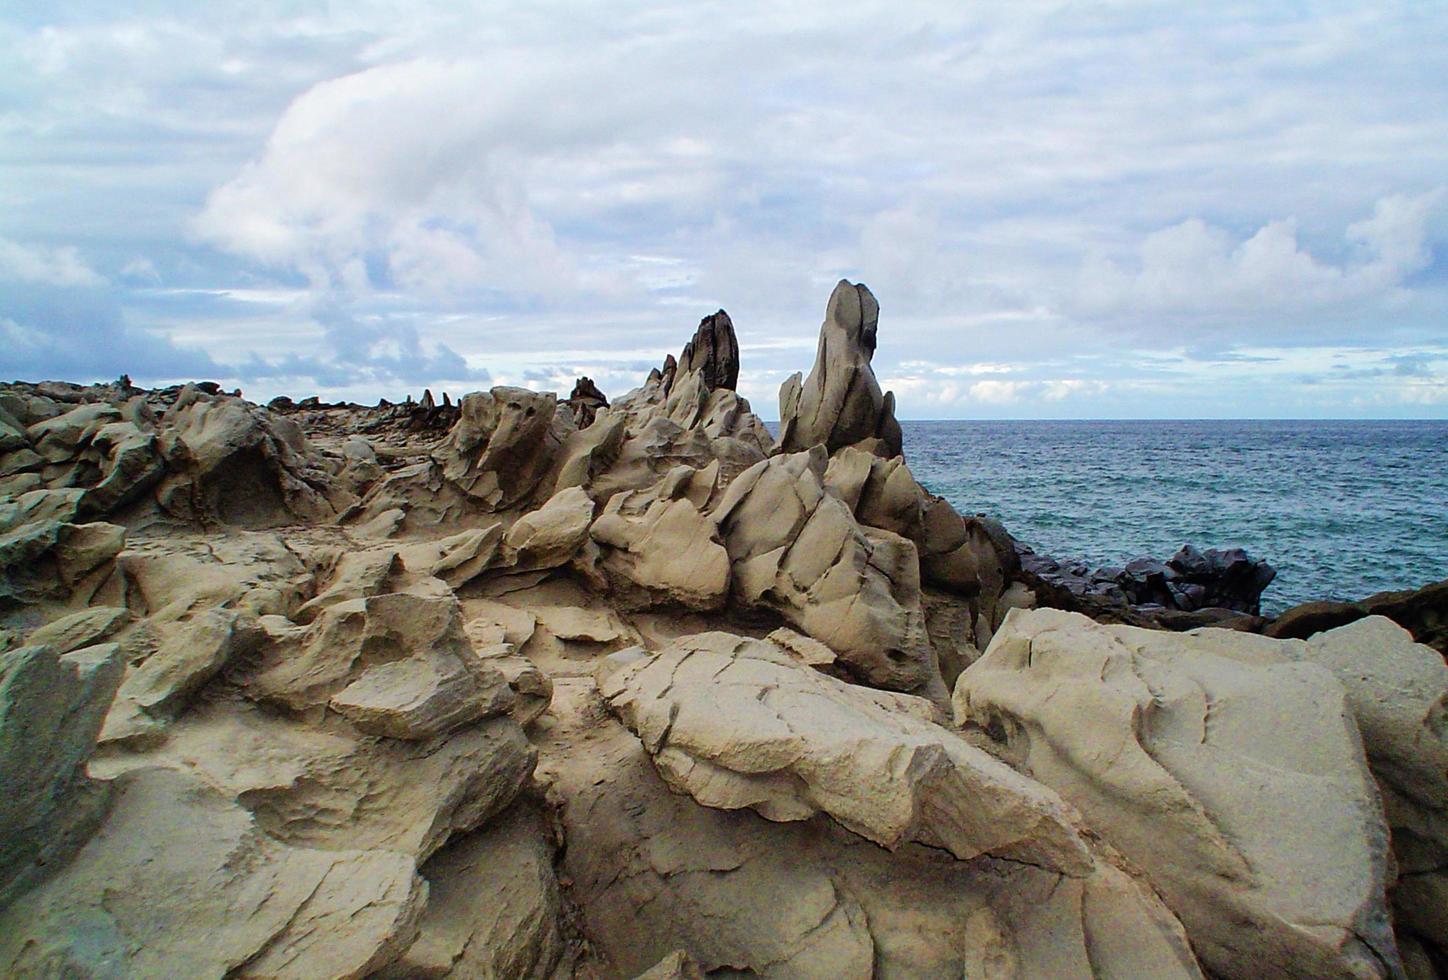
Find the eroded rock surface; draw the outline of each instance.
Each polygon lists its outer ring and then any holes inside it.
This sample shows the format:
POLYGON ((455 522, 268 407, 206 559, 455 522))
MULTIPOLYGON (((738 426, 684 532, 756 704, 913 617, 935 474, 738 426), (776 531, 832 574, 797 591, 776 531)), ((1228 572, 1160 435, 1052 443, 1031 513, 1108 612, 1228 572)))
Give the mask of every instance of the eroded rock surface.
POLYGON ((1193 636, 1097 625, 1079 614, 1040 610, 1010 614, 983 657, 961 675, 953 695, 957 720, 1000 736, 1017 762, 1080 809, 1089 824, 1145 872, 1183 922, 1206 966, 1220 976, 1394 976, 1402 970, 1383 897, 1390 880, 1387 828, 1346 694, 1329 669, 1309 662, 1287 662, 1254 649, 1270 640, 1214 629, 1193 636))
POLYGON ((894 415, 894 394, 882 392, 870 363, 876 348, 879 304, 866 286, 841 280, 829 299, 821 332, 815 364, 802 383, 798 374, 787 380, 780 390, 780 446, 788 453, 823 444, 829 452, 868 440, 878 440, 879 454, 887 458, 901 455, 902 433, 894 415))

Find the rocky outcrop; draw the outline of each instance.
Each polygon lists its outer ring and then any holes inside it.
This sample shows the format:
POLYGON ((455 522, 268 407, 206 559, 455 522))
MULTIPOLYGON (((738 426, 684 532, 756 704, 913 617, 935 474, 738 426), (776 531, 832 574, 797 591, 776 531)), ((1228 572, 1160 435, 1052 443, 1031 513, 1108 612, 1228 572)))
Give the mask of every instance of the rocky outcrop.
POLYGON ((503 510, 521 503, 538 488, 559 446, 559 436, 553 429, 557 399, 552 393, 538 393, 519 388, 497 387, 488 392, 471 393, 461 399, 461 417, 434 455, 444 479, 484 510, 503 510))
POLYGON ((559 804, 567 844, 561 867, 584 928, 613 976, 637 976, 678 950, 686 950, 702 969, 780 978, 868 978, 874 976, 1200 977, 1181 927, 1152 892, 1104 857, 1086 877, 1074 878, 1023 863, 983 857, 963 862, 932 848, 906 842, 892 853, 822 817, 778 824, 749 811, 713 809, 669 789, 640 742, 617 722, 599 715, 586 686, 565 686, 558 724, 540 744, 544 780, 559 804))
POLYGON ((637 492, 615 494, 588 532, 602 551, 599 566, 611 584, 611 589, 626 606, 676 605, 702 611, 722 609, 729 592, 730 572, 729 554, 719 541, 716 525, 702 514, 694 501, 685 496, 670 499, 637 492))
POLYGON ((570 411, 577 426, 581 429, 591 425, 600 410, 608 408, 609 404, 607 397, 598 388, 592 379, 586 376, 581 376, 577 380, 571 393, 564 403, 570 411))
POLYGON ((302 430, 288 419, 271 414, 236 397, 209 395, 195 388, 186 388, 163 417, 158 440, 168 470, 156 490, 157 502, 169 515, 188 520, 212 520, 245 527, 266 527, 298 522, 325 522, 333 520, 354 503, 356 499, 336 484, 333 468, 321 462, 310 450, 302 430))
POLYGON ((88 778, 85 768, 125 668, 118 645, 108 644, 61 653, 51 646, 33 646, 7 652, 0 661, 0 782, 6 789, 0 800, 0 908, 48 864, 62 861, 85 840, 103 814, 107 799, 107 787, 88 778))
POLYGON ((1122 568, 1089 569, 1084 563, 1065 563, 1036 553, 1022 545, 1016 545, 1021 566, 1033 576, 1066 590, 1075 598, 1090 603, 1138 607, 1135 611, 1148 613, 1156 609, 1189 612, 1211 609, 1228 610, 1253 616, 1260 614, 1261 595, 1277 574, 1265 560, 1253 559, 1241 548, 1199 550, 1187 544, 1165 561, 1146 558, 1133 559, 1122 568))
POLYGON ((772 457, 736 478, 712 512, 732 563, 732 600, 743 606, 769 609, 837 652, 846 668, 862 683, 940 698, 945 690, 921 611, 918 559, 914 544, 892 532, 860 526, 846 502, 825 491, 826 456, 822 446, 809 451, 772 457))
POLYGON ((868 440, 878 440, 871 448, 885 458, 901 455, 902 433, 894 415, 894 394, 882 392, 870 363, 876 347, 879 305, 867 287, 841 280, 830 297, 821 331, 815 365, 802 383, 797 373, 785 382, 780 391, 780 446, 786 453, 823 445, 830 452, 868 440))
POLYGON ((749 808, 774 821, 798 821, 824 812, 847 829, 892 851, 909 841, 943 849, 964 861, 985 854, 1018 860, 1077 878, 1090 872, 1093 862, 1068 810, 1056 796, 945 729, 871 698, 868 691, 813 671, 769 643, 717 632, 682 639, 655 656, 636 649, 611 655, 600 668, 599 691, 611 709, 639 737, 665 781, 706 806, 729 810, 749 808))
POLYGON ((675 378, 692 373, 698 373, 704 385, 711 391, 736 389, 740 367, 739 348, 732 321, 723 309, 702 319, 693 337, 685 346, 677 361, 675 378))
POLYGON ((1011 613, 982 658, 960 676, 953 696, 957 721, 998 737, 1010 757, 1081 810, 1090 825, 1144 871, 1182 921, 1209 971, 1224 977, 1396 976, 1402 969, 1384 901, 1390 861, 1383 813, 1342 686, 1326 668, 1310 663, 1283 663, 1267 640, 1225 630, 1186 635, 1096 624, 1083 616, 1052 610, 1011 613))

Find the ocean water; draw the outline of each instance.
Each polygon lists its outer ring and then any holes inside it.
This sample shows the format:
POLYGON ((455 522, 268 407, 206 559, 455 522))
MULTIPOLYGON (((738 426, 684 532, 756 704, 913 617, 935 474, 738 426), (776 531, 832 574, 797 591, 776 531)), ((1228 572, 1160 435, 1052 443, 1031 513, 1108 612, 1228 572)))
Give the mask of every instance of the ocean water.
POLYGON ((966 514, 982 513, 998 518, 1017 539, 1052 557, 1084 560, 1093 567, 1122 564, 1136 556, 1166 558, 1187 542, 1202 548, 1241 546, 1279 571, 1262 600, 1267 614, 1310 599, 1357 599, 1382 590, 1410 588, 1448 578, 1448 421, 1265 421, 903 421, 906 458, 918 480, 966 514))

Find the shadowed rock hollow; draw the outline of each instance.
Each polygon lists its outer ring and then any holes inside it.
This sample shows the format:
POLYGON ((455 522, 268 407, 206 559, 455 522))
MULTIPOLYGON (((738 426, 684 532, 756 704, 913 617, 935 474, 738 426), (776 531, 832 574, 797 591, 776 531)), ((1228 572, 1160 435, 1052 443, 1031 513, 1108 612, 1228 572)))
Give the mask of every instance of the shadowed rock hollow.
MULTIPOLYGON (((374 408, 279 399, 264 409, 206 383, 162 391, 48 383, 0 385, 0 972, 7 976, 526 977, 1433 977, 1448 961, 1448 671, 1439 652, 1443 608, 1434 591, 1358 607, 1294 611, 1275 625, 1222 610, 1195 613, 1238 627, 1178 633, 1103 623, 1051 607, 1085 601, 1025 568, 1007 531, 930 494, 910 473, 893 404, 872 370, 881 311, 867 287, 841 281, 829 299, 814 367, 784 383, 778 443, 737 390, 740 344, 722 309, 634 390, 611 399, 584 377, 567 398, 512 387, 374 408)), ((1101 618, 1166 623, 1121 601, 1093 606, 1101 618)))

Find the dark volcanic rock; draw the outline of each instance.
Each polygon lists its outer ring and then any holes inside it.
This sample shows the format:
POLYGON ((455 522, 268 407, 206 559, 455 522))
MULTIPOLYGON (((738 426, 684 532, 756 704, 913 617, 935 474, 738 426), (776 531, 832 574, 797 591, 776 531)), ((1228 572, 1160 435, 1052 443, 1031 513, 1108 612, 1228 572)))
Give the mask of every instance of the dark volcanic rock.
POLYGON ((1242 548, 1200 550, 1188 544, 1166 561, 1148 558, 1134 559, 1123 568, 1090 569, 1083 563, 1066 564, 1017 544, 1023 569, 1046 583, 1060 589, 1079 600, 1099 600, 1096 605, 1120 604, 1149 611, 1188 612, 1217 609, 1255 616, 1260 614, 1260 596, 1277 574, 1266 561, 1252 559, 1242 548))
POLYGON ((723 309, 702 319, 693 338, 686 344, 678 361, 678 373, 700 370, 708 390, 736 390, 739 371, 739 348, 731 319, 723 309))
POLYGON ((1278 638, 1303 638, 1374 615, 1385 616, 1409 631, 1417 642, 1430 646, 1448 656, 1448 579, 1419 589, 1379 593, 1355 602, 1313 601, 1288 609, 1265 627, 1264 634, 1278 638))
POLYGON ((598 388, 592 379, 586 376, 581 376, 577 380, 570 396, 564 401, 579 428, 585 428, 592 424, 599 410, 609 407, 608 399, 598 388))

